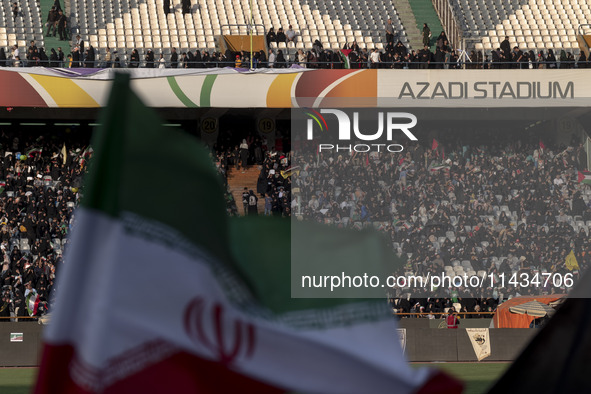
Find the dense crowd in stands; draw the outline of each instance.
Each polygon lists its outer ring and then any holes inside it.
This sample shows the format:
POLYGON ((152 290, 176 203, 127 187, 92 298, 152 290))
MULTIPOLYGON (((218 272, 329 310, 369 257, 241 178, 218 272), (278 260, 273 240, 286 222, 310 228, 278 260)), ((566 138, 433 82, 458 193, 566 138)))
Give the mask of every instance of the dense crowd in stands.
POLYGON ((225 138, 217 143, 214 148, 216 156, 216 165, 221 175, 225 180, 228 169, 232 167, 239 171, 253 165, 260 169, 256 190, 244 190, 241 201, 234 202, 244 214, 253 215, 259 214, 289 217, 291 213, 291 176, 286 172, 290 167, 290 159, 282 150, 289 147, 289 136, 278 137, 273 146, 265 140, 254 134, 250 134, 239 143, 231 138, 225 138), (257 206, 259 199, 264 199, 264 212, 259 212, 257 206))
MULTIPOLYGON (((493 312, 499 302, 515 296, 536 293, 565 293, 565 286, 519 287, 511 285, 499 286, 499 275, 546 272, 577 275, 591 265, 591 242, 587 234, 591 227, 591 186, 577 182, 577 172, 586 169, 586 155, 582 145, 573 142, 568 146, 545 144, 540 140, 512 141, 506 136, 496 136, 487 146, 472 144, 461 138, 426 146, 417 143, 400 153, 389 154, 344 152, 309 154, 291 150, 289 134, 279 133, 273 145, 257 134, 225 133, 212 148, 212 156, 223 179, 231 166, 239 170, 256 165, 260 172, 256 190, 245 190, 242 201, 233 202, 230 193, 226 195, 229 214, 236 214, 238 210, 250 215, 298 216, 331 225, 359 230, 368 227, 376 229, 388 239, 395 256, 402 257, 407 262, 393 274, 427 276, 444 272, 461 275, 493 275, 495 284, 493 288, 470 288, 442 289, 431 297, 417 298, 409 288, 390 289, 392 308, 397 312, 423 312, 433 317, 455 304, 459 312, 493 312), (572 249, 576 257, 578 269, 568 268, 564 261, 572 249), (258 199, 265 199, 264 211, 258 211, 258 199)), ((0 255, 2 259, 0 317, 41 315, 51 308, 54 278, 59 266, 87 162, 91 154, 86 141, 48 139, 1 133, 0 139, 0 185, 0 255), (37 311, 32 310, 28 295, 39 294, 37 311)))
POLYGON ((0 274, 2 297, 0 304, 0 317, 14 316, 19 317, 42 316, 50 310, 54 295, 54 284, 55 276, 62 262, 62 255, 71 226, 73 210, 78 201, 81 184, 91 152, 86 141, 71 136, 63 140, 55 138, 29 137, 25 135, 0 132, 0 246, 0 256, 2 267, 0 274))
POLYGON ((282 143, 273 148, 253 134, 239 144, 220 144, 217 148, 217 165, 223 175, 230 166, 238 168, 257 164, 260 169, 257 191, 244 189, 242 204, 235 202, 245 214, 258 214, 256 204, 259 198, 265 198, 264 215, 289 216, 293 213, 304 218, 345 228, 360 229, 371 226, 387 236, 395 254, 408 261, 394 274, 423 276, 441 274, 493 275, 494 287, 444 289, 430 297, 419 297, 408 288, 390 290, 393 311, 404 313, 425 313, 424 317, 437 318, 455 304, 458 312, 472 312, 471 317, 489 317, 499 303, 514 296, 545 293, 566 293, 564 285, 517 287, 507 283, 512 275, 543 273, 572 273, 576 281, 580 272, 591 266, 591 242, 587 234, 591 229, 591 187, 577 182, 577 171, 586 169, 586 154, 581 144, 547 147, 542 143, 510 141, 506 136, 485 146, 472 146, 461 143, 426 147, 419 144, 402 153, 388 155, 344 153, 297 155, 282 143), (580 269, 568 269, 564 261, 573 249, 580 269), (501 273, 505 275, 505 288, 499 286, 501 273), (298 171, 288 171, 295 163, 298 171))
POLYGON ((591 202, 591 187, 577 182, 577 171, 586 169, 586 155, 582 145, 544 147, 532 138, 528 144, 506 138, 502 141, 493 141, 485 146, 468 145, 465 141, 435 148, 417 145, 401 153, 394 154, 328 153, 304 155, 293 159, 301 170, 293 185, 300 192, 294 193, 292 212, 309 219, 346 228, 374 227, 387 237, 397 255, 408 261, 395 275, 418 275, 423 277, 441 274, 493 275, 495 286, 474 289, 461 287, 456 290, 439 289, 432 298, 410 298, 418 293, 411 288, 392 290, 392 306, 398 312, 443 312, 455 302, 461 304, 461 311, 474 312, 493 311, 498 302, 513 296, 546 293, 566 293, 565 287, 549 285, 520 288, 508 284, 506 279, 504 288, 499 287, 499 275, 503 273, 508 279, 514 274, 528 273, 532 277, 536 272, 573 273, 576 282, 579 270, 568 269, 564 261, 572 249, 582 271, 591 265, 591 242, 587 234, 591 227, 591 208, 584 198, 591 202))

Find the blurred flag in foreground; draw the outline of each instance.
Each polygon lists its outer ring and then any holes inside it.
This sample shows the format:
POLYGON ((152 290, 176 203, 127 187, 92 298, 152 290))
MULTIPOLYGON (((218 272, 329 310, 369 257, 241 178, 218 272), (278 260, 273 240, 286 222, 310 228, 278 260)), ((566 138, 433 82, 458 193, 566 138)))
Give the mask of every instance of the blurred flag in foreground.
MULTIPOLYGON (((95 152, 81 206, 78 210, 67 261, 60 274, 59 293, 51 323, 45 332, 43 357, 35 393, 277 393, 293 391, 323 393, 459 393, 459 384, 440 373, 410 367, 403 357, 392 317, 383 308, 384 300, 312 299, 292 299, 290 295, 290 221, 259 218, 232 221, 226 217, 222 188, 208 156, 192 136, 160 127, 161 122, 130 90, 128 77, 117 76, 93 144, 95 152), (155 189, 154 179, 161 180, 155 189)), ((336 245, 335 230, 322 231, 310 226, 307 240, 313 248, 325 241, 336 245)), ((364 243, 367 238, 360 237, 358 245, 343 245, 362 261, 383 258, 373 255, 364 243)))
POLYGON ((523 393, 591 393, 591 381, 589 377, 591 366, 591 272, 587 272, 575 288, 553 316, 533 339, 517 359, 491 389, 488 394, 523 393))

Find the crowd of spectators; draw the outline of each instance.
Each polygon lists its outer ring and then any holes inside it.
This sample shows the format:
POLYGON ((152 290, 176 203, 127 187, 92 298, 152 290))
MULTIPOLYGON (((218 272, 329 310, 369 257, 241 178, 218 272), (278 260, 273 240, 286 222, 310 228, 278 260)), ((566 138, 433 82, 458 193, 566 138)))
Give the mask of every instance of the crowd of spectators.
MULTIPOLYGON (((558 55, 551 50, 538 52, 523 50, 517 47, 511 49, 508 37, 503 41, 498 49, 491 52, 490 56, 480 51, 473 50, 469 53, 461 54, 451 47, 443 31, 437 38, 433 47, 426 45, 421 50, 410 50, 399 40, 394 42, 394 34, 387 33, 387 43, 383 50, 369 47, 362 47, 355 41, 345 44, 342 49, 326 49, 319 40, 315 40, 311 49, 268 49, 267 53, 263 50, 253 52, 252 57, 249 51, 231 51, 219 52, 196 49, 179 52, 176 48, 172 48, 170 55, 157 54, 148 47, 141 55, 137 48, 127 53, 121 53, 108 47, 103 52, 102 59, 99 51, 91 45, 85 46, 80 36, 75 37, 70 53, 66 56, 60 47, 48 54, 32 41, 24 58, 17 45, 12 46, 10 54, 0 47, 0 66, 88 68, 221 68, 225 67, 242 68, 288 68, 293 66, 308 68, 336 69, 351 68, 357 69, 368 68, 391 69, 456 69, 460 68, 477 69, 541 69, 588 68, 591 64, 582 50, 577 60, 570 52, 562 51, 558 55)), ((268 43, 297 41, 297 34, 291 27, 284 33, 281 28, 276 34, 272 27, 266 36, 268 43)))
POLYGON ((531 279, 537 273, 573 274, 575 284, 580 272, 591 266, 591 243, 588 234, 591 229, 591 187, 577 182, 577 172, 586 169, 586 155, 582 145, 573 141, 570 146, 559 145, 547 147, 534 136, 528 140, 516 141, 508 133, 485 145, 468 143, 465 135, 456 142, 435 147, 417 144, 401 153, 391 154, 341 152, 300 154, 291 161, 302 168, 292 185, 297 191, 292 200, 292 212, 305 218, 345 228, 373 227, 386 236, 395 254, 403 258, 407 263, 393 274, 399 276, 417 275, 422 277, 446 274, 492 276, 495 285, 480 288, 460 287, 454 290, 442 288, 423 297, 412 288, 391 288, 392 305, 396 312, 414 312, 437 313, 456 303, 461 304, 460 312, 492 312, 498 303, 514 296, 545 293, 567 293, 565 286, 549 283, 539 286, 519 287, 507 283, 513 274, 527 273, 531 279), (565 261, 572 249, 580 268, 567 268, 565 261), (505 274, 505 287, 500 287, 500 274, 505 274))
POLYGON ((279 133, 273 145, 263 138, 255 134, 241 135, 235 138, 229 133, 222 137, 213 148, 216 165, 223 179, 227 179, 228 169, 233 168, 237 171, 243 171, 252 166, 256 166, 259 171, 256 189, 252 191, 245 187, 241 201, 235 201, 238 210, 228 210, 233 214, 237 214, 240 209, 245 215, 270 215, 287 217, 291 216, 291 175, 287 172, 290 167, 289 154, 283 152, 289 150, 289 134, 279 133), (257 204, 260 198, 264 200, 264 208, 260 213, 257 204))
POLYGON ((431 294, 419 294, 408 288, 390 289, 392 310, 401 313, 425 313, 424 317, 437 318, 454 304, 458 313, 471 312, 470 317, 489 317, 499 303, 514 296, 568 292, 564 284, 522 287, 508 284, 512 275, 543 273, 573 274, 575 284, 581 272, 591 266, 591 242, 588 236, 591 226, 591 187, 577 181, 577 171, 586 170, 586 154, 582 145, 572 141, 570 145, 546 145, 533 134, 517 142, 507 132, 486 145, 472 144, 463 136, 447 144, 427 146, 416 144, 402 153, 390 154, 341 153, 302 154, 303 150, 291 151, 283 140, 278 146, 268 147, 266 141, 253 134, 241 140, 216 144, 217 166, 224 177, 231 166, 238 170, 255 164, 261 169, 256 191, 244 189, 242 201, 236 201, 239 210, 248 215, 257 213, 256 200, 265 198, 264 214, 288 217, 294 215, 331 225, 359 230, 368 227, 376 229, 387 238, 395 255, 407 261, 394 275, 437 275, 444 272, 451 275, 485 275, 494 281, 493 287, 441 289, 431 294), (572 249, 580 266, 576 269, 568 268, 564 261, 572 249), (504 287, 500 287, 500 277, 505 274, 504 287))
POLYGON ((69 135, 63 138, 44 136, 28 136, 22 133, 14 134, 2 131, 0 135, 0 227, 1 290, 0 317, 39 317, 51 310, 55 291, 54 284, 55 276, 62 262, 62 255, 71 226, 73 210, 79 198, 81 184, 91 152, 88 148, 88 138, 69 135))
MULTIPOLYGON (((350 229, 375 228, 387 238, 394 256, 402 257, 406 262, 394 275, 437 275, 443 272, 461 275, 492 275, 494 287, 442 289, 428 297, 419 297, 409 288, 390 289, 391 305, 396 312, 422 312, 433 318, 455 304, 459 312, 475 312, 475 317, 483 317, 501 302, 511 297, 539 293, 565 293, 565 286, 520 287, 508 284, 510 275, 525 273, 572 273, 575 279, 591 265, 591 242, 587 234, 591 228, 591 187, 577 181, 577 171, 586 170, 586 155, 582 146, 574 141, 569 145, 554 145, 531 136, 515 142, 508 133, 500 133, 484 146, 463 136, 427 146, 417 143, 402 152, 392 154, 335 152, 307 153, 301 149, 291 150, 289 133, 280 133, 272 146, 257 134, 225 133, 212 148, 212 158, 224 180, 231 166, 240 171, 256 165, 260 172, 256 190, 244 190, 243 201, 233 201, 230 192, 226 195, 229 215, 241 210, 250 215, 300 216, 306 219, 350 229), (564 261, 572 249, 576 257, 578 269, 568 268, 564 261), (265 199, 264 211, 259 212, 256 206, 259 199, 265 199), (505 287, 500 287, 500 274, 505 274, 505 287)), ((0 246, 2 293, 0 317, 34 315, 26 300, 31 292, 40 296, 37 317, 50 310, 55 276, 60 264, 87 162, 91 154, 87 139, 33 137, 2 132, 0 139, 0 199, 0 246)))

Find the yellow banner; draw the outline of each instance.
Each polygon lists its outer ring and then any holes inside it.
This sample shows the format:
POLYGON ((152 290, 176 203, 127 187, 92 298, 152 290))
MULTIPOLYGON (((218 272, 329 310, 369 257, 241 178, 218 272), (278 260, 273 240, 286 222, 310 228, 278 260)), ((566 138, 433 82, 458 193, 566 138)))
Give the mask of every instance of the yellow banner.
POLYGON ((573 249, 566 258, 565 263, 566 267, 569 271, 578 270, 579 266, 575 256, 573 249))

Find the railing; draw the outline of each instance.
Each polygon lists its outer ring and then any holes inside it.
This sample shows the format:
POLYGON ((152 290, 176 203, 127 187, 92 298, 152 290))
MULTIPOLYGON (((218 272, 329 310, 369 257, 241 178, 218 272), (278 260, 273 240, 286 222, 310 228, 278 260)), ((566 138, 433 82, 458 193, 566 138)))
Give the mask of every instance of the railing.
POLYGON ((257 35, 264 35, 266 34, 264 25, 260 24, 224 24, 219 27, 221 28, 220 29, 221 35, 232 34, 236 34, 231 32, 232 27, 238 27, 238 32, 237 34, 240 34, 241 28, 245 28, 245 34, 250 34, 251 28, 251 26, 254 27, 254 34, 257 35), (231 29, 227 32, 224 31, 225 27, 231 29), (259 28, 260 27, 261 28, 261 32, 259 33, 258 27, 259 28))
MULTIPOLYGON (((419 312, 415 313, 392 313, 396 316, 422 318, 426 318, 430 315, 436 316, 440 316, 439 320, 444 318, 441 316, 448 316, 450 313, 440 312, 427 313, 425 312, 419 312)), ((478 315, 481 318, 492 318, 496 312, 456 312, 455 314, 462 318, 466 318, 466 316, 474 316, 478 315)))
POLYGON ((1 322, 10 321, 22 321, 20 320, 27 321, 36 321, 43 317, 44 316, 38 317, 28 317, 30 316, 19 317, 13 316, 15 317, 0 317, 0 324, 1 322))
MULTIPOLYGON (((589 62, 580 65, 578 61, 534 62, 530 63, 500 62, 473 62, 468 59, 449 62, 411 62, 403 61, 398 63, 388 62, 371 63, 366 61, 350 63, 351 69, 438 69, 520 69, 522 65, 527 65, 528 69, 544 68, 549 69, 582 68, 586 68, 589 62)), ((134 67, 130 67, 130 62, 126 57, 117 62, 113 61, 97 60, 92 62, 84 61, 79 61, 80 67, 65 67, 74 69, 81 68, 146 68, 146 61, 142 60, 134 67)), ((325 69, 344 68, 344 63, 339 61, 322 62, 316 61, 310 63, 293 60, 288 60, 282 63, 275 62, 274 68, 288 68, 295 64, 305 68, 325 69)), ((228 61, 210 60, 205 62, 201 61, 186 62, 193 67, 187 68, 205 69, 230 67, 235 68, 235 61, 228 61)), ((36 64, 31 67, 64 68, 68 63, 67 61, 55 66, 48 66, 49 62, 36 64)), ((268 61, 254 63, 254 68, 267 68, 268 61)), ((0 67, 13 67, 13 61, 9 59, 5 64, 0 64, 0 67)), ((155 58, 152 68, 159 68, 161 63, 155 58)), ((171 68, 171 61, 164 61, 164 68, 171 68)), ((28 68, 26 60, 21 60, 21 67, 28 68)), ((176 68, 186 68, 181 66, 180 58, 176 68)), ((242 68, 249 68, 247 64, 242 64, 242 68)))
POLYGON ((432 0, 433 5, 443 25, 444 30, 446 33, 450 46, 457 48, 462 44, 463 33, 463 29, 460 28, 459 23, 454 10, 449 1, 450 0, 432 0))

